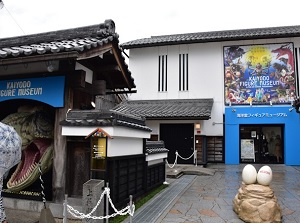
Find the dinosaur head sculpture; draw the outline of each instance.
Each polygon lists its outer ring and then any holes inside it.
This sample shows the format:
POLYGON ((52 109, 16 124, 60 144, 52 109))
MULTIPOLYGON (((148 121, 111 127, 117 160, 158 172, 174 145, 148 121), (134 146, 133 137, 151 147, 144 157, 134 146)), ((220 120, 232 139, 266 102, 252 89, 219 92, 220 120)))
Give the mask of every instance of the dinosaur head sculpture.
POLYGON ((20 136, 22 140, 22 157, 20 162, 14 172, 11 176, 7 183, 7 187, 10 191, 17 192, 24 189, 32 184, 39 178, 40 174, 40 170, 44 173, 51 169, 53 160, 53 124, 47 113, 43 111, 40 110, 36 111, 26 111, 14 113, 9 115, 1 121, 14 127, 20 136))

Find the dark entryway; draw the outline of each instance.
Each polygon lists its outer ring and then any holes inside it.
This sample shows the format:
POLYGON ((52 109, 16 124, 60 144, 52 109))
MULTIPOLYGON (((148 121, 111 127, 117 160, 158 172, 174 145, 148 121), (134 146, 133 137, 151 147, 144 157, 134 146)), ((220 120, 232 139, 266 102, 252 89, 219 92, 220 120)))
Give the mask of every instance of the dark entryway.
POLYGON ((168 159, 167 159, 169 164, 173 164, 175 162, 176 154, 176 150, 181 157, 180 159, 178 156, 177 163, 180 164, 194 164, 194 156, 191 157, 192 153, 193 155, 194 149, 194 124, 160 124, 160 140, 163 140, 165 144, 165 147, 169 150, 168 155, 168 159), (189 158, 190 156, 191 158, 186 160, 182 158, 189 158))
POLYGON ((67 173, 68 176, 66 180, 67 180, 68 188, 68 196, 71 197, 78 197, 82 196, 83 190, 83 184, 87 182, 89 180, 90 170, 90 163, 91 155, 90 140, 82 140, 77 139, 73 141, 70 139, 67 143, 68 150, 67 173))
POLYGON ((284 146, 283 139, 283 125, 240 125, 240 163, 247 163, 251 162, 258 163, 283 163, 284 146))

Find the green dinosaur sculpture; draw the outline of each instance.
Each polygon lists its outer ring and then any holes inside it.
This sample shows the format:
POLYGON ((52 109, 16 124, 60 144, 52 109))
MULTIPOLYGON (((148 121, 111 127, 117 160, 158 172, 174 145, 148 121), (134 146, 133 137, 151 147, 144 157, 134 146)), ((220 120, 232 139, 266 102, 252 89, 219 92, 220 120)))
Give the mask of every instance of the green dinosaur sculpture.
POLYGON ((39 166, 40 165, 42 173, 44 173, 50 170, 52 166, 53 160, 53 135, 54 129, 53 124, 47 113, 45 111, 39 110, 40 111, 23 112, 19 112, 11 114, 4 118, 2 121, 4 123, 14 127, 16 131, 20 136, 22 140, 22 157, 21 161, 14 172, 11 176, 7 183, 7 187, 9 191, 17 192, 22 190, 26 188, 32 184, 38 179, 40 175, 39 166))

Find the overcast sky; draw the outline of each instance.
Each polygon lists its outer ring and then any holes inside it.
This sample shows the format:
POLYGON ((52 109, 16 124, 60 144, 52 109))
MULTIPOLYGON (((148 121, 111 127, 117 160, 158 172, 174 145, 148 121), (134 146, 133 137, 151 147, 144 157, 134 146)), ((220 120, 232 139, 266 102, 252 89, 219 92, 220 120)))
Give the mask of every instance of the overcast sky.
POLYGON ((78 27, 99 24, 108 19, 114 20, 116 27, 116 31, 119 35, 120 44, 132 40, 159 35, 213 31, 248 28, 271 27, 277 26, 300 25, 300 20, 298 4, 298 0, 253 0, 249 1, 235 0, 156 0, 145 1, 141 0, 87 0, 83 1, 73 0, 53 0, 49 1, 41 0, 3 0, 5 6, 0 11, 0 38, 58 30, 78 27))

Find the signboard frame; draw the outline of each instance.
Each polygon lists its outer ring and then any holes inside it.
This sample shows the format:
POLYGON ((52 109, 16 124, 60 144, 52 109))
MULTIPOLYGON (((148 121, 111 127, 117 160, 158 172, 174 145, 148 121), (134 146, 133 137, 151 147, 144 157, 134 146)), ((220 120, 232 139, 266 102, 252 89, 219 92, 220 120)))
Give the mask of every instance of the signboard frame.
POLYGON ((295 99, 297 94, 296 89, 295 63, 294 48, 294 44, 291 42, 285 42, 281 43, 259 44, 246 45, 224 46, 223 50, 224 70, 224 99, 225 105, 238 105, 253 104, 257 105, 276 104, 291 104, 295 99))
POLYGON ((91 138, 91 166, 90 170, 93 171, 106 171, 107 153, 107 137, 102 135, 103 134, 98 135, 96 132, 91 138))
POLYGON ((241 139, 240 154, 240 159, 243 161, 251 161, 255 162, 255 152, 254 143, 255 143, 254 139, 241 139))

